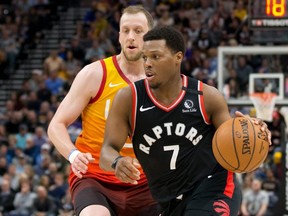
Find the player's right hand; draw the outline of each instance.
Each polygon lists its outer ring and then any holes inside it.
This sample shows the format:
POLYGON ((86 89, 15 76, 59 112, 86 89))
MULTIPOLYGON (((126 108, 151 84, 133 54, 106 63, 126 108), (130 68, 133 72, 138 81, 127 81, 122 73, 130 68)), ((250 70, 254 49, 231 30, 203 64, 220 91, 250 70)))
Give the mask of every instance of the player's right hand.
POLYGON ((94 161, 95 160, 92 156, 91 153, 84 153, 80 152, 76 157, 71 165, 73 173, 79 178, 82 178, 85 173, 86 173, 88 169, 88 165, 89 163, 94 161))
POLYGON ((140 173, 139 168, 141 167, 140 164, 136 158, 128 157, 123 157, 119 159, 115 168, 115 176, 121 181, 126 183, 137 184, 138 184, 138 180, 140 179, 140 173))

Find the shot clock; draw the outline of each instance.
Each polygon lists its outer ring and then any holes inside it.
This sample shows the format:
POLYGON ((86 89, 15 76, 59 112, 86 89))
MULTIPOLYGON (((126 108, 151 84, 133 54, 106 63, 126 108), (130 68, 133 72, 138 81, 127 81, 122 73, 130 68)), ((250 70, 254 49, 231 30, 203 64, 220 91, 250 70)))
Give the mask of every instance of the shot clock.
POLYGON ((249 18, 248 16, 249 24, 250 28, 263 28, 267 29, 268 28, 272 29, 287 28, 288 26, 288 0, 250 0, 249 3, 249 18))

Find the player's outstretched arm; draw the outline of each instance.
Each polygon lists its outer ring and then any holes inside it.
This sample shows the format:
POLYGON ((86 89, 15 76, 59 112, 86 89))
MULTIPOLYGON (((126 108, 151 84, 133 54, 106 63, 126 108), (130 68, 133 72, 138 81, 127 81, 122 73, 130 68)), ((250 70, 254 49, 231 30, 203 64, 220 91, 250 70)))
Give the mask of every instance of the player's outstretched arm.
POLYGON ((67 130, 67 127, 77 119, 89 102, 97 93, 101 83, 102 79, 102 67, 100 62, 95 62, 83 68, 78 74, 74 80, 72 85, 68 93, 63 100, 59 106, 56 112, 49 125, 48 130, 48 134, 49 138, 55 146, 58 151, 71 163, 72 170, 80 179, 86 171, 88 162, 93 161, 93 159, 90 153, 83 153, 78 151, 75 147, 71 140, 67 130))
POLYGON ((137 159, 129 157, 122 157, 119 153, 125 143, 127 137, 130 132, 130 128, 132 104, 132 95, 130 86, 120 90, 115 97, 107 119, 105 130, 104 143, 101 150, 100 161, 100 166, 103 170, 110 171, 114 171, 117 178, 122 181, 128 183, 137 184, 137 180, 139 179, 140 173, 138 169, 140 166, 137 159))

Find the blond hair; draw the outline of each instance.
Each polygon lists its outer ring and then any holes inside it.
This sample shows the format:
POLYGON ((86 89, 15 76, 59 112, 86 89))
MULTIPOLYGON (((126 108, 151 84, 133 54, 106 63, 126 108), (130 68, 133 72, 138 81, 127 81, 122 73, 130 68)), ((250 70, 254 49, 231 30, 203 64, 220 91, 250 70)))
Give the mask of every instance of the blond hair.
POLYGON ((132 14, 143 13, 145 16, 146 17, 149 29, 152 29, 154 26, 154 21, 152 16, 148 10, 146 9, 141 5, 131 5, 123 9, 122 14, 122 15, 126 13, 128 14, 132 14))

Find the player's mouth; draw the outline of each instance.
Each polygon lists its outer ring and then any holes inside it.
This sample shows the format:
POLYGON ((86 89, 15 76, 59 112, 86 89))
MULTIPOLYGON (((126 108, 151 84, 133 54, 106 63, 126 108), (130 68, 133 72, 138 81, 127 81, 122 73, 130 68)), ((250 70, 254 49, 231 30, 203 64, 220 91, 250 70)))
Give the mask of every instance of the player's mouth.
POLYGON ((150 80, 151 79, 154 77, 154 73, 152 73, 152 71, 148 69, 145 71, 146 78, 150 80))
POLYGON ((131 45, 129 45, 127 48, 130 50, 134 50, 138 47, 131 45))

